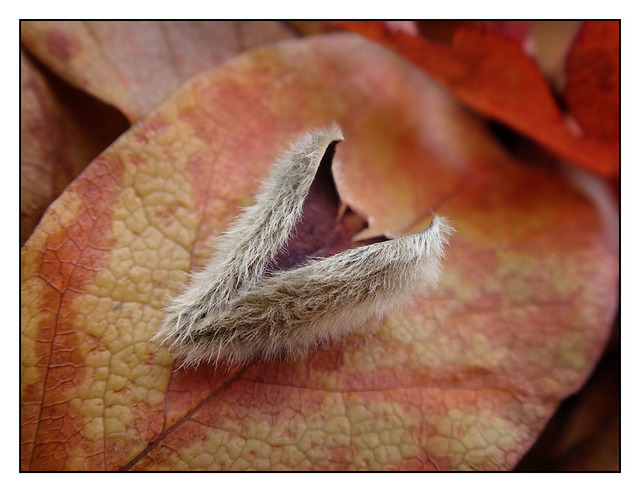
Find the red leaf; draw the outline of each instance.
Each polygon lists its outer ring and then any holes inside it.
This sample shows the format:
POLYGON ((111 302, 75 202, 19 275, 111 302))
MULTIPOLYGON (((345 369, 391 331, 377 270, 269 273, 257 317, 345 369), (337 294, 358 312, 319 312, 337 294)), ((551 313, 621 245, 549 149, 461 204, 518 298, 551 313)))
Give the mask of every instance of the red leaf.
POLYGON ((612 145, 619 145, 620 123, 620 84, 619 75, 620 71, 619 50, 619 23, 607 21, 589 21, 584 23, 582 28, 575 40, 567 59, 567 81, 565 91, 565 99, 572 114, 585 134, 612 145))
POLYGON ((613 143, 575 134, 554 99, 551 91, 535 61, 525 53, 518 42, 495 31, 475 28, 458 30, 455 34, 451 45, 439 44, 408 33, 404 30, 389 29, 384 23, 374 21, 368 22, 344 21, 344 27, 367 36, 389 46, 422 68, 454 94, 459 99, 474 109, 501 122, 530 137, 568 161, 605 176, 613 176, 618 173, 619 165, 618 147, 613 143))

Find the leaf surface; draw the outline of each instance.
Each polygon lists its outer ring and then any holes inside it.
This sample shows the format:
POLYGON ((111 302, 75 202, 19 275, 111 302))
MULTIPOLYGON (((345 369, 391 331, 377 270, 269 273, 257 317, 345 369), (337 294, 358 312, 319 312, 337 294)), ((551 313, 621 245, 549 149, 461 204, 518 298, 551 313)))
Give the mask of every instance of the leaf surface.
MULTIPOLYGON (((618 143, 613 131, 607 134, 606 141, 593 135, 589 128, 576 130, 570 125, 568 117, 559 108, 548 85, 534 59, 527 55, 518 41, 496 29, 463 28, 456 31, 451 44, 440 44, 404 30, 393 29, 381 22, 344 21, 343 26, 387 45, 419 66, 449 90, 460 100, 474 109, 507 125, 545 146, 562 158, 603 176, 612 177, 619 173, 619 152, 618 143)), ((619 64, 618 53, 614 41, 620 25, 610 20, 605 26, 584 29, 577 49, 580 53, 570 58, 569 77, 578 77, 576 93, 572 97, 575 104, 569 104, 579 123, 585 121, 586 115, 603 111, 607 113, 607 127, 613 124, 613 114, 618 107, 615 103, 618 87, 615 81, 619 64), (580 86, 579 74, 591 80, 586 86, 580 86), (592 64, 595 60, 600 65, 593 75, 592 64), (597 49, 602 39, 606 46, 597 49), (606 107, 594 110, 594 104, 606 107), (606 102, 595 103, 602 96, 606 102), (575 112, 577 106, 586 107, 575 112), (586 92, 587 98, 580 98, 586 92)))
POLYGON ((216 22, 22 21, 21 26, 21 125, 21 245, 25 242, 47 207, 86 166, 133 122, 189 78, 201 71, 212 68, 238 53, 252 47, 290 38, 288 31, 276 22, 216 22))
POLYGON ((162 100, 173 90, 193 75, 217 65, 246 49, 287 39, 292 36, 277 22, 219 21, 82 21, 22 21, 21 26, 21 42, 26 49, 54 72, 71 84, 118 108, 133 122, 162 100))
POLYGON ((129 126, 120 113, 84 93, 76 90, 45 73, 26 53, 21 51, 21 135, 20 139, 21 207, 21 245, 26 241, 48 206, 81 171, 120 134, 129 126))
POLYGON ((565 90, 565 99, 571 113, 586 134, 602 141, 619 146, 620 132, 620 62, 619 58, 620 46, 620 31, 618 22, 604 21, 585 21, 568 55, 567 64, 567 80, 565 90))
POLYGON ((51 207, 22 250, 21 463, 22 470, 441 469, 510 469, 525 454, 560 401, 580 387, 600 356, 616 306, 617 260, 608 228, 597 207, 576 187, 549 171, 519 164, 498 147, 480 123, 414 67, 383 48, 354 36, 344 34, 307 39, 251 52, 192 80, 139 122, 95 160, 51 207), (187 272, 202 266, 210 250, 209 237, 219 235, 250 198, 275 157, 299 132, 335 121, 342 125, 346 139, 337 149, 334 176, 342 199, 370 220, 369 235, 396 235, 427 226, 433 210, 451 219, 458 230, 450 248, 439 290, 427 300, 299 361, 181 371, 165 350, 148 342, 162 319, 161 310, 186 281, 187 272))

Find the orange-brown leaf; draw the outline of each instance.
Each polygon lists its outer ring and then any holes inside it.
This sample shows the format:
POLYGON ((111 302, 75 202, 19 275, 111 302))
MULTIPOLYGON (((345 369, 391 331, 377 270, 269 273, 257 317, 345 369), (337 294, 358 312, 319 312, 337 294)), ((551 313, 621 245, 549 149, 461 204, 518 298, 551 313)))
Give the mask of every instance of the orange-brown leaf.
MULTIPOLYGON (((367 36, 389 46, 422 68, 463 102, 483 114, 496 119, 535 140, 568 161, 605 176, 616 176, 619 171, 619 154, 617 142, 611 140, 603 141, 587 134, 579 136, 575 134, 554 99, 550 89, 534 60, 527 55, 517 41, 494 30, 472 28, 457 30, 450 45, 440 44, 402 30, 395 30, 380 22, 344 21, 343 25, 349 29, 367 36)), ((589 64, 582 61, 581 66, 588 70, 589 64)), ((607 46, 607 56, 614 52, 607 46)))
POLYGON ((587 383, 579 393, 566 400, 554 415, 537 442, 518 465, 517 470, 522 471, 617 471, 620 467, 620 374, 619 339, 607 351, 587 383))
POLYGON ((203 70, 211 68, 239 52, 255 46, 289 38, 290 34, 280 24, 272 22, 193 22, 22 21, 21 38, 25 54, 21 54, 21 245, 25 242, 48 206, 83 168, 129 126, 118 109, 133 122, 190 77, 203 70))
POLYGON ((71 84, 118 108, 133 122, 162 100, 184 81, 202 71, 214 67, 238 53, 253 47, 288 39, 291 35, 277 22, 223 21, 37 21, 22 21, 21 26, 21 42, 24 47, 50 69, 71 84))
POLYGON ((46 208, 81 171, 120 134, 129 126, 120 113, 89 96, 72 88, 35 64, 25 53, 21 51, 21 135, 20 139, 21 209, 21 245, 25 242, 37 224, 46 208))
POLYGON ((581 386, 601 353, 616 304, 617 259, 605 221, 593 203, 575 187, 547 170, 524 166, 505 155, 477 121, 410 64, 373 43, 345 34, 318 37, 253 51, 191 81, 131 129, 88 167, 52 206, 22 251, 22 470, 272 469, 510 469, 530 446, 560 401, 581 386), (167 297, 179 291, 189 271, 200 267, 210 251, 209 236, 220 234, 251 196, 275 156, 298 132, 334 121, 341 123, 347 140, 336 151, 336 183, 343 198, 371 219, 371 232, 397 233, 427 225, 432 208, 452 219, 458 230, 450 249, 439 291, 430 300, 389 316, 380 326, 368 325, 360 333, 297 362, 179 371, 165 349, 148 343, 160 323, 167 297))

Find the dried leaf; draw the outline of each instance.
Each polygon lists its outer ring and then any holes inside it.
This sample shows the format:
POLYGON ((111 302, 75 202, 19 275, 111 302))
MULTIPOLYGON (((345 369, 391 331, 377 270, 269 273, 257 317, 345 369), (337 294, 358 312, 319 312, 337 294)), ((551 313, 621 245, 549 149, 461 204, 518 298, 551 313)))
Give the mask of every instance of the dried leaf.
MULTIPOLYGON (((472 108, 507 125, 533 139, 567 161, 604 176, 611 177, 619 174, 619 151, 616 140, 602 141, 587 134, 577 135, 554 100, 552 93, 534 60, 525 53, 518 42, 494 30, 478 29, 459 29, 455 34, 451 45, 443 45, 403 31, 390 29, 382 22, 344 21, 343 25, 350 30, 360 33, 387 45, 422 68, 463 102, 472 108)), ((606 74, 610 79, 606 92, 612 92, 614 75, 600 71, 601 76, 606 74)), ((590 62, 583 59, 580 63, 581 70, 590 71, 590 62)), ((613 53, 612 49, 606 48, 607 56, 613 53)), ((607 108, 613 108, 607 101, 607 108)))
POLYGON ((618 146, 620 138, 620 63, 619 59, 620 45, 620 31, 618 22, 608 21, 585 21, 577 36, 567 58, 567 79, 565 91, 565 99, 571 113, 587 136, 618 146))
POLYGON ((614 343, 614 347, 608 350, 587 383, 580 392, 564 401, 547 426, 537 442, 518 465, 517 471, 615 471, 620 469, 620 366, 619 343, 614 343))
POLYGON ((216 66, 238 53, 254 47, 287 39, 292 37, 285 28, 276 22, 225 21, 22 21, 21 26, 21 42, 24 47, 50 69, 71 84, 118 108, 133 122, 161 101, 182 83, 199 72, 216 66))
POLYGON ((84 167, 129 126, 118 109, 133 122, 190 77, 203 70, 211 68, 243 50, 290 37, 285 28, 275 22, 216 22, 22 21, 21 26, 22 46, 41 62, 34 64, 28 55, 21 54, 21 245, 25 242, 48 206, 84 167), (67 82, 63 81, 43 67, 49 68, 67 82))
POLYGON ((22 245, 26 241, 48 206, 81 171, 120 134, 128 127, 128 123, 119 112, 87 95, 70 87, 48 74, 30 60, 28 56, 21 52, 21 135, 20 139, 21 211, 20 217, 21 227, 20 239, 22 245))
POLYGON ((479 123, 411 65, 373 43, 348 35, 318 37, 251 52, 193 80, 131 129, 88 167, 51 207, 22 251, 21 464, 22 470, 280 469, 511 469, 532 443, 560 401, 581 386, 601 353, 617 303, 617 260, 606 223, 589 198, 551 172, 521 165, 503 153, 479 123), (403 232, 428 225, 432 209, 453 219, 458 230, 446 261, 440 288, 432 300, 390 315, 381 325, 366 325, 361 332, 297 362, 176 372, 167 351, 147 343, 161 322, 168 296, 178 292, 191 270, 200 268, 211 250, 207 238, 220 234, 250 198, 273 159, 300 130, 324 125, 337 118, 350 144, 337 149, 335 175, 340 196, 371 219, 371 231, 403 232))
POLYGON ((533 46, 533 54, 541 70, 551 86, 553 87, 554 93, 562 93, 565 85, 566 74, 565 65, 567 54, 572 43, 583 22, 579 21, 545 21, 535 21, 531 30, 531 39, 533 46))

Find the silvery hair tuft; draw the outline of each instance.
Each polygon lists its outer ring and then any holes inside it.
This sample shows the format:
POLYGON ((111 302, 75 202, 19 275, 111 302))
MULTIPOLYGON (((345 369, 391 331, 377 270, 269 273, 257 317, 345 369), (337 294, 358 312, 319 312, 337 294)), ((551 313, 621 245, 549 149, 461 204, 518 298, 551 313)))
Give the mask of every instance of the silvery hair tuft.
POLYGON ((244 363, 252 360, 282 357, 299 358, 323 343, 342 337, 369 320, 376 319, 409 303, 417 297, 426 295, 437 286, 446 245, 453 230, 446 219, 436 216, 427 230, 404 237, 350 249, 325 258, 311 259, 294 269, 268 271, 277 255, 285 248, 293 230, 302 218, 303 205, 322 159, 343 137, 341 129, 334 124, 326 128, 305 134, 294 142, 288 151, 277 161, 255 197, 255 204, 247 208, 218 240, 213 254, 203 270, 192 274, 187 287, 166 309, 167 316, 155 337, 167 345, 175 356, 183 358, 183 365, 196 365, 202 362, 217 363, 222 360, 232 363, 244 363))

